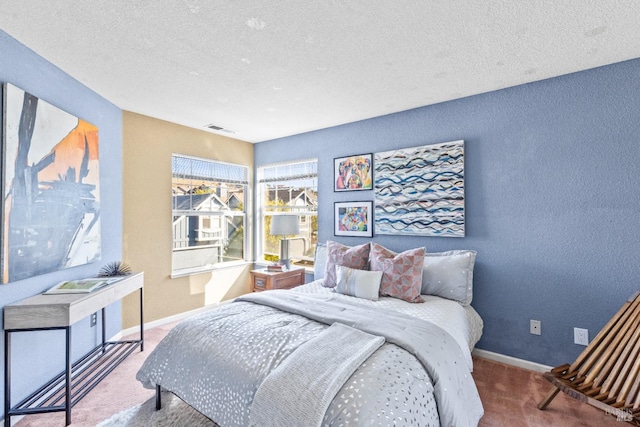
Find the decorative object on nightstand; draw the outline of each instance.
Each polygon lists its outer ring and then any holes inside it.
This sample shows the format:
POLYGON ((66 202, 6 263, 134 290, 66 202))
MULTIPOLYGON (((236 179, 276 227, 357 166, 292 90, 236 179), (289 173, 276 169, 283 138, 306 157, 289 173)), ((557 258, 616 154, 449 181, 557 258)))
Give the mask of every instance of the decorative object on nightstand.
POLYGON ((289 251, 289 239, 285 236, 300 234, 299 225, 299 219, 297 215, 286 214, 288 215, 272 215, 270 234, 284 236, 280 241, 280 263, 284 265, 288 269, 290 268, 289 251))
POLYGON ((285 265, 278 263, 272 263, 267 266, 267 270, 271 272, 279 272, 286 271, 287 269, 285 266, 285 265))
POLYGON ((251 270, 251 292, 257 292, 265 290, 288 289, 301 285, 305 283, 305 268, 295 268, 293 269, 277 272, 266 269, 251 270))

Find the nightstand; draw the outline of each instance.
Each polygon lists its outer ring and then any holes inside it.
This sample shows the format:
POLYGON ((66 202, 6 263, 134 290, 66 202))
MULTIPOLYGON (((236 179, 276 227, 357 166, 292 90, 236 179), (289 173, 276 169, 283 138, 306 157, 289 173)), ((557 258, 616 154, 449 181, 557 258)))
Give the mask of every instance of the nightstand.
POLYGON ((266 269, 251 270, 251 291, 256 292, 265 290, 284 289, 289 289, 301 285, 305 283, 305 268, 295 268, 287 271, 277 272, 269 271, 266 269))

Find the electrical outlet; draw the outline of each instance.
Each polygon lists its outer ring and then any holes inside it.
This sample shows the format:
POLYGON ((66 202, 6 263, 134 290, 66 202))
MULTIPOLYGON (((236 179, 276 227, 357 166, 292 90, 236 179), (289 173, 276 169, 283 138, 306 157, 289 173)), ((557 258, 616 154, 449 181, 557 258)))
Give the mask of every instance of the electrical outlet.
POLYGON ((586 346, 589 344, 588 331, 587 329, 577 328, 574 327, 574 343, 580 345, 586 346))
POLYGON ((541 335, 541 321, 537 320, 530 320, 530 333, 536 335, 541 335))
POLYGON ((97 313, 92 313, 90 319, 90 326, 93 327, 97 325, 97 313))

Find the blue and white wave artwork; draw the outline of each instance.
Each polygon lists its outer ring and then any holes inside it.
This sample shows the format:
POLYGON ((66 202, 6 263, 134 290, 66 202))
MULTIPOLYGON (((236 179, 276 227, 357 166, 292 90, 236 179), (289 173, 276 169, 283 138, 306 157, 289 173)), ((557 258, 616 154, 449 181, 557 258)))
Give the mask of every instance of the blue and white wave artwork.
POLYGON ((464 140, 456 141, 397 150, 375 153, 374 163, 375 213, 374 221, 376 234, 393 234, 454 237, 465 237, 464 210, 464 140))

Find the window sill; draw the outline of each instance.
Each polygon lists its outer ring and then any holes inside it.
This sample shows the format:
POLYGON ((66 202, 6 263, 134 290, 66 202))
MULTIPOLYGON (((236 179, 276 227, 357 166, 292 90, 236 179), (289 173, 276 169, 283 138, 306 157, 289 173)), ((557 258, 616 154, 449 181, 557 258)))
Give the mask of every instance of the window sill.
POLYGON ((254 263, 244 260, 246 261, 240 261, 230 262, 222 264, 217 264, 213 266, 199 267, 198 268, 186 269, 179 271, 172 271, 170 277, 171 279, 184 277, 189 276, 217 271, 231 268, 235 268, 247 265, 251 265, 254 263))

